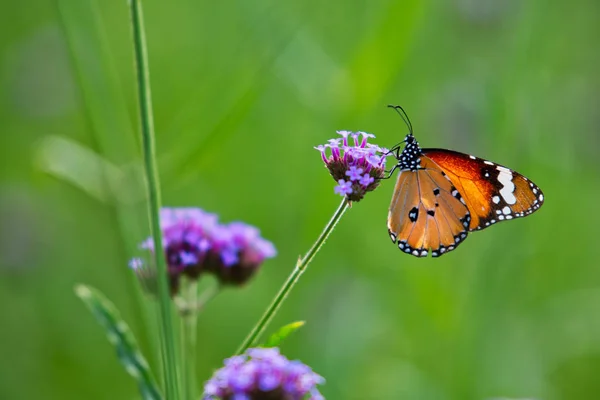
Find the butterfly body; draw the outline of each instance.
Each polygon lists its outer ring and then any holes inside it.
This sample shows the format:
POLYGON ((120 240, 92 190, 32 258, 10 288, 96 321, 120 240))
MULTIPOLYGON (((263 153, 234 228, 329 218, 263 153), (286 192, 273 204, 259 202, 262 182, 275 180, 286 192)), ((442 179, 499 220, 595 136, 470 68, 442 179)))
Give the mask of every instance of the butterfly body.
POLYGON ((406 136, 404 149, 400 153, 398 145, 393 148, 397 162, 393 169, 400 169, 388 215, 388 231, 391 239, 401 251, 421 258, 429 254, 436 258, 454 249, 466 239, 469 232, 483 229, 501 221, 527 216, 540 208, 544 200, 542 191, 526 177, 504 166, 470 155, 443 149, 422 149, 412 134, 412 126, 408 123, 411 133, 406 136))

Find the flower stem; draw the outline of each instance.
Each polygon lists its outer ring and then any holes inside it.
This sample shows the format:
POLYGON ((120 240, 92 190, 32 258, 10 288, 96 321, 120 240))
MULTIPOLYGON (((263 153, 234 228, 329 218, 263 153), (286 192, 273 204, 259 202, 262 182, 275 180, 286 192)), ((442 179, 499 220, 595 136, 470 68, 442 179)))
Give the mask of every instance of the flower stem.
MULTIPOLYGON (((182 332, 183 336, 182 345, 182 357, 185 361, 184 362, 185 373, 184 374, 184 400, 196 400, 196 360, 197 314, 196 312, 187 312, 181 316, 182 332)), ((186 300, 186 304, 190 305, 196 303, 197 299, 198 288, 197 281, 189 281, 186 286, 184 295, 186 300)))
POLYGON ((160 332, 164 369, 164 379, 166 398, 170 400, 179 400, 178 370, 174 330, 172 324, 172 314, 166 265, 159 219, 159 213, 161 205, 160 188, 155 156, 154 129, 146 45, 141 4, 141 0, 130 0, 134 48, 138 87, 138 98, 140 110, 144 162, 148 200, 148 208, 154 245, 155 264, 157 269, 158 283, 160 332))
POLYGON ((197 396, 196 392, 197 388, 196 370, 197 354, 197 327, 198 315, 204 308, 207 303, 211 300, 220 292, 221 286, 217 284, 211 286, 204 290, 200 296, 198 296, 198 282, 186 280, 183 291, 184 298, 180 301, 179 308, 181 324, 182 340, 182 353, 185 368, 184 397, 185 400, 196 400, 197 396))
POLYGON ((344 198, 336 211, 314 244, 302 259, 299 259, 294 269, 269 306, 258 322, 238 349, 236 354, 242 354, 248 348, 257 344, 257 341, 272 319, 285 299, 300 277, 335 227, 347 209, 350 203, 344 198))

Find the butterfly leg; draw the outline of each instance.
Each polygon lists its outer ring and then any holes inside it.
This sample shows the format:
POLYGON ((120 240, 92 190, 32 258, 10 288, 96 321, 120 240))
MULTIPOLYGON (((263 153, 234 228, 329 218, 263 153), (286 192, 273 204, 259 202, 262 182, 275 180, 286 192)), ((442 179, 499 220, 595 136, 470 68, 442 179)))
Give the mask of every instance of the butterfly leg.
POLYGON ((387 179, 391 178, 394 172, 399 166, 397 163, 391 170, 387 171, 385 171, 388 175, 386 177, 380 178, 383 179, 387 179))

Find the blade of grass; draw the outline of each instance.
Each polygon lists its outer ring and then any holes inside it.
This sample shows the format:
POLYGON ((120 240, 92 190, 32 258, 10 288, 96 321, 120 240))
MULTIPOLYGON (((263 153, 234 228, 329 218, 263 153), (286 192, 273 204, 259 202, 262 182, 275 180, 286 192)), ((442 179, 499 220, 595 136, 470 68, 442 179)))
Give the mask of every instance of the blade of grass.
POLYGON ((141 0, 130 0, 130 6, 136 69, 138 85, 138 96, 141 124, 141 131, 148 200, 148 210, 151 223, 151 229, 154 245, 155 266, 157 270, 158 282, 158 295, 161 334, 162 354, 164 358, 164 373, 167 398, 175 400, 180 398, 179 378, 176 349, 176 342, 173 323, 166 262, 160 225, 160 214, 161 202, 159 178, 156 163, 156 154, 149 72, 141 0))
POLYGON ((159 400, 163 398, 153 377, 152 373, 146 360, 140 351, 134 336, 116 308, 104 295, 97 290, 85 285, 77 285, 75 288, 75 293, 85 304, 105 330, 109 341, 115 348, 119 359, 124 368, 132 377, 136 379, 141 396, 145 400, 159 400))

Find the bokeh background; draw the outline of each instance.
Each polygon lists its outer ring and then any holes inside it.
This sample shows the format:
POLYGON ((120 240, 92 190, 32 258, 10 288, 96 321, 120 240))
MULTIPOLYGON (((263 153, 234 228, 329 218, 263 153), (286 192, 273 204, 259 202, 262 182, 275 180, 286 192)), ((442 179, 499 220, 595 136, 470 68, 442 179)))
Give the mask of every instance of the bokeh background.
MULTIPOLYGON (((347 213, 270 327, 305 319, 308 324, 283 344, 286 356, 303 360, 328 379, 322 391, 328 399, 462 399, 527 398, 546 399, 600 399, 600 280, 599 250, 600 53, 600 4, 595 0, 560 1, 474 0, 430 1, 407 0, 279 2, 271 0, 214 2, 187 0, 176 2, 144 1, 163 199, 167 206, 197 206, 219 214, 222 221, 242 220, 257 226, 277 246, 279 257, 267 262, 254 281, 241 290, 228 290, 214 300, 199 321, 198 380, 203 381, 235 350, 291 270, 298 255, 308 249, 340 201, 313 145, 324 143, 339 129, 375 132, 378 144, 388 147, 401 140, 407 129, 386 104, 402 104, 409 113, 422 146, 452 148, 505 164, 531 177, 546 192, 545 206, 535 215, 474 234, 456 251, 439 259, 418 259, 402 254, 389 241, 384 222, 394 182, 388 181, 347 213)), ((140 174, 140 149, 128 9, 126 1, 34 1, 5 3, 0 18, 0 308, 0 399, 136 399, 135 382, 124 373, 101 329, 73 293, 74 283, 83 282, 99 288, 117 304, 154 364, 153 330, 142 312, 138 287, 126 263, 148 231, 140 174)))

